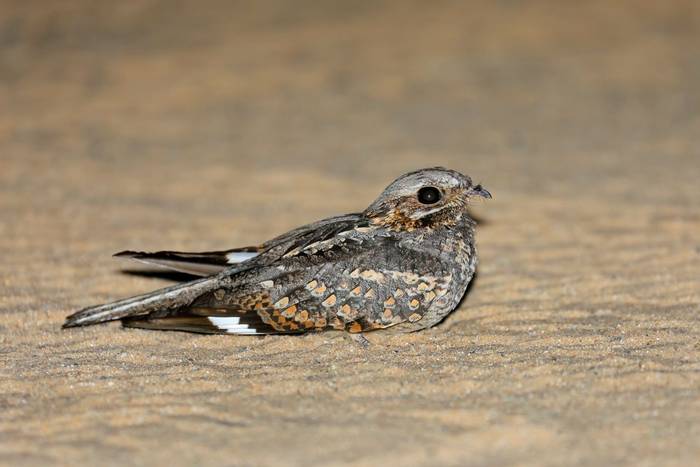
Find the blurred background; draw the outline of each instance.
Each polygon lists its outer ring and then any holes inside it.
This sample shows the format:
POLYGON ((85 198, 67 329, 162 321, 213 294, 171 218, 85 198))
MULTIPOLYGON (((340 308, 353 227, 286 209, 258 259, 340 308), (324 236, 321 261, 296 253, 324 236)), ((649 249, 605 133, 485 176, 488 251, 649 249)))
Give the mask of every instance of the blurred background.
MULTIPOLYGON (((2 1, 0 82, 2 154, 7 166, 3 181, 16 180, 34 196, 50 195, 55 182, 72 181, 67 197, 100 199, 113 196, 106 184, 119 183, 121 203, 136 202, 168 190, 166 198, 175 203, 180 190, 189 197, 194 186, 202 204, 221 196, 229 209, 267 209, 269 198, 251 207, 236 205, 240 191, 259 191, 277 201, 277 209, 295 207, 300 188, 315 193, 342 190, 356 198, 346 207, 360 210, 390 179, 408 169, 445 164, 497 187, 496 196, 509 189, 555 196, 574 192, 635 198, 675 201, 683 194, 658 184, 619 186, 641 171, 670 179, 698 176, 675 168, 673 163, 696 150, 699 98, 698 3, 693 1, 569 2, 528 1, 406 2, 215 2, 52 2, 2 1)), ((325 198, 303 195, 306 203, 322 203, 325 198)))
POLYGON ((0 304, 0 330, 8 379, 2 384, 4 452, 11 463, 130 461, 135 454, 152 463, 210 462, 356 464, 401 460, 405 463, 559 463, 690 462, 698 457, 698 325, 700 261, 700 3, 694 0, 550 1, 131 1, 127 2, 0 0, 0 304), (124 331, 112 326, 67 332, 58 331, 63 317, 76 308, 167 285, 155 279, 123 274, 109 254, 124 249, 211 250, 258 243, 290 228, 330 215, 362 210, 395 177, 408 170, 442 164, 470 175, 493 193, 495 200, 473 207, 479 219, 480 275, 463 307, 438 330, 380 344, 399 353, 363 355, 341 341, 326 347, 326 337, 233 341, 124 331), (334 449, 315 447, 293 455, 260 441, 301 431, 327 439, 334 449), (157 449, 165 436, 188 447, 182 457, 157 449), (364 450, 351 456, 343 429, 349 426, 364 450), (267 370, 244 366, 246 361, 267 363, 267 370), (289 433, 277 435, 282 412, 289 433))
MULTIPOLYGON (((32 200, 32 230, 61 229, 78 236, 97 221, 123 229, 121 222, 147 224, 145 237, 137 230, 118 240, 150 244, 151 232, 167 224, 188 237, 203 234, 191 247, 211 241, 211 223, 196 214, 208 211, 218 216, 225 239, 231 235, 231 216, 244 216, 251 222, 235 223, 235 231, 251 239, 270 234, 254 225, 303 204, 321 215, 360 210, 396 175, 420 167, 444 165, 469 174, 489 187, 500 200, 524 196, 563 199, 571 206, 581 198, 676 204, 697 195, 700 57, 697 1, 564 2, 534 1, 342 2, 187 2, 4 1, 0 21, 0 135, 4 207, 15 208, 12 199, 32 200), (131 218, 124 221, 120 209, 128 207, 131 218)), ((313 216, 296 212, 299 221, 311 221, 313 216)), ((14 222, 3 227, 29 233, 14 222)), ((173 245, 182 240, 161 231, 173 245)))

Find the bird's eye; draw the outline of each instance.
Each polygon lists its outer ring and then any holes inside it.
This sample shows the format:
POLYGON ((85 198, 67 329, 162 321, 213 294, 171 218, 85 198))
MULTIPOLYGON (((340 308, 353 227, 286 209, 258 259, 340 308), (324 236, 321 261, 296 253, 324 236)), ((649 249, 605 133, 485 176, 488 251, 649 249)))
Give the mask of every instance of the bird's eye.
POLYGON ((433 204, 437 202, 441 199, 441 193, 438 189, 434 187, 428 186, 429 187, 424 187, 419 190, 417 194, 417 198, 420 203, 425 204, 433 204))

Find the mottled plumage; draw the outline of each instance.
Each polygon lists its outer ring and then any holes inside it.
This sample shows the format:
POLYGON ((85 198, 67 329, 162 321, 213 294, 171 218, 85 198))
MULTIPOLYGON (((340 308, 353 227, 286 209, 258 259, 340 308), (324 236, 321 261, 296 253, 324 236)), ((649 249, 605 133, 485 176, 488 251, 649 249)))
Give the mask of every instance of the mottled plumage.
POLYGON ((297 333, 333 329, 356 333, 387 328, 414 331, 435 325, 456 307, 475 271, 477 260, 474 238, 475 223, 465 211, 471 197, 491 198, 489 192, 458 172, 442 168, 431 168, 408 173, 398 178, 363 212, 329 218, 295 229, 258 246, 218 252, 194 253, 164 252, 151 253, 123 252, 118 255, 206 277, 140 296, 82 310, 68 317, 63 327, 81 326, 119 319, 128 327, 212 333, 255 334, 297 333))

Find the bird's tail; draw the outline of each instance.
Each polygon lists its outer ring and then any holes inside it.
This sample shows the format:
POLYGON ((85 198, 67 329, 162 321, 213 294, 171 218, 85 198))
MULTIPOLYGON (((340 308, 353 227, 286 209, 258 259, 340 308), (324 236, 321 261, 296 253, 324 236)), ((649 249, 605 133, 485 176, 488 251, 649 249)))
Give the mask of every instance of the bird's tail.
POLYGON ((90 325, 135 316, 145 315, 155 312, 189 305, 196 297, 216 287, 218 281, 216 276, 205 278, 169 287, 145 294, 101 305, 85 308, 74 313, 66 318, 63 328, 90 325))

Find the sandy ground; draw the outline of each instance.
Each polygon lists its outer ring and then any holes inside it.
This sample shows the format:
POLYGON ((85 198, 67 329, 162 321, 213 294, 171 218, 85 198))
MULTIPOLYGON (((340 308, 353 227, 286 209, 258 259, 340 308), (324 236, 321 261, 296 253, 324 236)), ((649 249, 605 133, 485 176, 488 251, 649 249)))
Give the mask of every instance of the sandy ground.
POLYGON ((626 1, 612 2, 254 2, 72 2, 2 1, 0 11, 0 461, 5 465, 648 465, 695 465, 700 455, 700 10, 697 1, 626 1), (495 200, 475 207, 481 260, 479 275, 463 305, 435 330, 404 336, 368 335, 373 344, 367 351, 336 333, 298 337, 241 338, 125 330, 114 324, 62 332, 60 323, 74 309, 168 285, 168 279, 122 272, 132 267, 109 257, 124 248, 206 250, 251 244, 320 217, 363 209, 391 179, 406 170, 442 164, 470 174, 492 191, 495 200))

